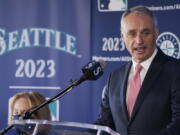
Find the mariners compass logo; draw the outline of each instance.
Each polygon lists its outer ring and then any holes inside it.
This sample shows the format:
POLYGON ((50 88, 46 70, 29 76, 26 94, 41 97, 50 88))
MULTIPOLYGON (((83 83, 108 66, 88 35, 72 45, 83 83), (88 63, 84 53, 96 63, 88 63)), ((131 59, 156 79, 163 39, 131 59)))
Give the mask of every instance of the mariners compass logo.
POLYGON ((157 44, 164 53, 172 57, 179 59, 180 57, 180 42, 177 36, 174 34, 170 32, 162 32, 164 33, 160 34, 157 40, 157 44))

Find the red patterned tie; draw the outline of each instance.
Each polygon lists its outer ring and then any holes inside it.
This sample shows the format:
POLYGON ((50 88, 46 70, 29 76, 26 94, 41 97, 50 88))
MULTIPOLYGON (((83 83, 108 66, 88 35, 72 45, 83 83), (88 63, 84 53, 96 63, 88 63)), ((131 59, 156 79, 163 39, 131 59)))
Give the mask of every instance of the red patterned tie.
POLYGON ((139 64, 137 64, 135 68, 136 71, 135 74, 130 81, 130 85, 128 99, 128 103, 127 101, 128 105, 127 105, 129 117, 131 117, 131 115, 135 102, 139 92, 141 86, 141 82, 140 73, 143 67, 139 64))

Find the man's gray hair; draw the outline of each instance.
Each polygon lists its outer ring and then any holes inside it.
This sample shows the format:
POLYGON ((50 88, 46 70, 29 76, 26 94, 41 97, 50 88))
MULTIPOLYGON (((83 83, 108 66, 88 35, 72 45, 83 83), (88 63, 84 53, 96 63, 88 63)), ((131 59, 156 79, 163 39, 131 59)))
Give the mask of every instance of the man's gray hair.
POLYGON ((143 14, 145 14, 151 17, 153 21, 155 27, 158 28, 158 25, 156 17, 151 10, 144 6, 140 5, 138 6, 136 6, 131 8, 127 10, 122 14, 121 21, 121 28, 123 26, 123 22, 126 16, 132 13, 143 14))

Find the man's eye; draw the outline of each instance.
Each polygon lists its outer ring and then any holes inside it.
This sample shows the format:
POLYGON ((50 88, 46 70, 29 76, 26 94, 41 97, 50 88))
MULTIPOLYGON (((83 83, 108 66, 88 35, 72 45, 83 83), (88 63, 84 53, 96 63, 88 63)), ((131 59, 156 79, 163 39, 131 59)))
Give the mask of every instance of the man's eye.
POLYGON ((136 33, 132 32, 127 34, 129 35, 128 36, 132 38, 136 36, 136 33))
POLYGON ((150 33, 150 31, 144 31, 141 33, 145 36, 149 35, 150 33))

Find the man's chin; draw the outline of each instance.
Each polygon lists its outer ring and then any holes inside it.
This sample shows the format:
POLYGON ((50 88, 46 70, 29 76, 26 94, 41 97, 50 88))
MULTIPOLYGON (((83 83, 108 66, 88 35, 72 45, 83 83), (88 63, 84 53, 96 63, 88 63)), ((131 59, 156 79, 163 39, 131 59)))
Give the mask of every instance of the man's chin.
POLYGON ((134 57, 134 60, 139 63, 144 61, 148 58, 144 57, 144 55, 136 55, 136 57, 134 57))

